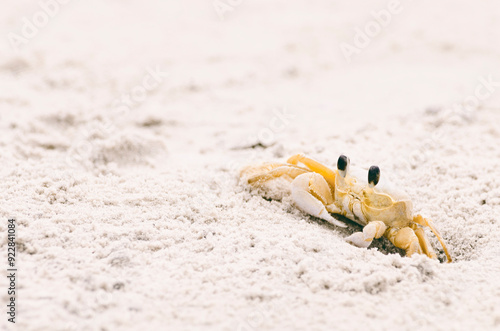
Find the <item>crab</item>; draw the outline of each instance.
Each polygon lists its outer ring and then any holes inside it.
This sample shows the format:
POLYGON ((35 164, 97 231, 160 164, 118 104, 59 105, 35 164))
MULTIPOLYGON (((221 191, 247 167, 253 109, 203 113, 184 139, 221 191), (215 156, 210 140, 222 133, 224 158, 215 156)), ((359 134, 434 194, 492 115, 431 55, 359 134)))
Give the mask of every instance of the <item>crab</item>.
POLYGON ((424 227, 429 227, 442 246, 448 263, 453 261, 443 239, 431 220, 425 218, 419 214, 414 215, 412 203, 409 196, 404 192, 393 187, 388 182, 380 181, 380 168, 376 166, 369 167, 368 176, 363 179, 363 169, 351 168, 349 158, 342 154, 338 159, 337 169, 333 170, 319 162, 302 154, 296 154, 288 159, 286 163, 269 163, 243 168, 239 176, 253 187, 263 187, 268 181, 278 178, 284 178, 291 182, 291 194, 294 204, 304 212, 340 227, 346 227, 346 224, 335 219, 331 214, 340 214, 364 227, 363 230, 355 233, 346 238, 347 242, 355 246, 365 248, 369 247, 373 240, 384 236, 395 246, 404 250, 409 258, 414 254, 424 254, 433 259, 438 259, 436 254, 424 232, 424 227))

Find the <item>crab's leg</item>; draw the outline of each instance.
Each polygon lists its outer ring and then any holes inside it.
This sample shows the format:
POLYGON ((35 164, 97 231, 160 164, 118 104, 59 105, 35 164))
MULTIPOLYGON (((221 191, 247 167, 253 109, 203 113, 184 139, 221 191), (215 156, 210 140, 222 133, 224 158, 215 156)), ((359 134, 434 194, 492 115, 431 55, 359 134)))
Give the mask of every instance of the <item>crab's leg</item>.
POLYGON ((244 168, 240 173, 240 177, 245 177, 249 184, 256 185, 260 184, 266 181, 279 177, 284 176, 289 179, 295 179, 298 175, 311 171, 305 168, 293 165, 280 163, 269 163, 264 165, 256 166, 252 166, 244 168))
POLYGON ((299 209, 313 216, 320 218, 340 227, 347 227, 344 223, 338 221, 330 215, 326 207, 333 208, 334 204, 334 201, 331 190, 325 179, 320 174, 312 172, 299 175, 292 181, 292 198, 299 209))
POLYGON ((373 240, 373 239, 377 239, 383 236, 387 228, 384 222, 380 221, 372 221, 364 227, 362 232, 356 232, 351 235, 345 239, 347 242, 355 246, 365 248, 369 246, 373 240))
POLYGON ((438 231, 434 226, 433 222, 425 218, 418 214, 414 217, 413 222, 421 225, 429 227, 434 234, 437 238, 443 248, 445 254, 447 258, 447 262, 450 263, 452 262, 452 259, 444 242, 444 240, 441 235, 438 231))
POLYGON ((423 254, 422 249, 418 238, 414 231, 409 227, 404 227, 399 229, 389 228, 386 233, 386 236, 396 247, 404 249, 406 252, 406 256, 411 257, 414 253, 423 254))
POLYGON ((425 234, 424 229, 420 227, 416 224, 414 222, 411 227, 414 231, 419 240, 419 242, 424 254, 433 259, 437 259, 437 256, 432 247, 425 234))
POLYGON ((288 159, 287 162, 296 166, 299 162, 305 165, 310 169, 315 172, 321 174, 329 184, 333 187, 335 186, 335 181, 336 175, 335 171, 332 170, 326 166, 308 157, 303 154, 296 154, 288 159))

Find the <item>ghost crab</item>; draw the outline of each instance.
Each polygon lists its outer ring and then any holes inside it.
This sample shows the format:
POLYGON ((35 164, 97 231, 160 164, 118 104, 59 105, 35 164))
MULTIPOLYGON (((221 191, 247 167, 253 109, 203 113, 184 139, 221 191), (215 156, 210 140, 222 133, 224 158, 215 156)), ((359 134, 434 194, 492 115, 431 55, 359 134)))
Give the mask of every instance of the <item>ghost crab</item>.
POLYGON ((298 154, 289 158, 286 163, 270 163, 258 166, 245 167, 239 175, 254 187, 260 187, 270 180, 280 177, 288 179, 291 183, 292 198, 296 206, 303 211, 313 216, 320 218, 340 227, 346 227, 346 225, 332 217, 330 213, 342 215, 364 227, 362 232, 356 232, 346 238, 347 242, 359 247, 368 247, 373 240, 384 236, 397 247, 405 250, 408 257, 416 253, 424 254, 433 259, 438 259, 425 234, 423 227, 429 227, 441 244, 449 264, 452 260, 442 237, 431 221, 418 214, 413 216, 412 202, 406 193, 391 187, 389 183, 380 182, 380 170, 378 166, 372 166, 368 171, 367 181, 362 179, 362 173, 357 169, 351 169, 349 158, 344 155, 340 156, 337 163, 337 169, 333 170, 322 164, 302 154, 298 154))

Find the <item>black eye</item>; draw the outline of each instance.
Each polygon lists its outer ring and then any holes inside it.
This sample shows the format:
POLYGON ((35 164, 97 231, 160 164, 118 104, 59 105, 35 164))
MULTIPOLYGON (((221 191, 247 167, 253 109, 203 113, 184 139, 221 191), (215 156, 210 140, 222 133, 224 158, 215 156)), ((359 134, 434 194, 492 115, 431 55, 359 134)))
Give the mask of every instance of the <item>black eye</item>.
POLYGON ((377 166, 371 166, 368 173, 368 181, 371 186, 375 186, 378 184, 380 177, 380 168, 377 166))
POLYGON ((347 156, 343 155, 341 155, 338 160, 337 165, 338 170, 343 171, 345 171, 346 170, 349 163, 349 158, 347 156))

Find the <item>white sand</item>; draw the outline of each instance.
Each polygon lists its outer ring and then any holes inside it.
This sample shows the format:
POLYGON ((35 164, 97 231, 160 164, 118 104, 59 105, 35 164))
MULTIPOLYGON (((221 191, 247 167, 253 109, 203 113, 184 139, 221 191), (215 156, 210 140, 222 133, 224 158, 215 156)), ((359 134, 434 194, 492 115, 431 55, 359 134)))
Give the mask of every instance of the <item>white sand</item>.
MULTIPOLYGON (((18 222, 18 316, 14 327, 3 312, 0 325, 7 330, 417 330, 491 330, 500 328, 500 146, 500 86, 465 114, 454 112, 452 106, 473 96, 482 76, 500 83, 500 8, 496 1, 401 1, 402 11, 348 64, 338 47, 341 42, 353 43, 354 31, 373 20, 369 13, 387 8, 386 1, 243 1, 221 21, 210 1, 127 1, 71 1, 19 51, 14 52, 6 37, 9 32, 21 33, 24 17, 30 18, 41 10, 37 2, 13 1, 0 12, 1 43, 0 62, 0 231, 6 234, 8 217, 15 216, 18 222), (340 152, 349 155, 354 165, 377 165, 413 198, 415 211, 433 220, 448 244, 454 263, 446 264, 420 256, 406 258, 386 240, 378 240, 367 250, 348 245, 343 239, 358 228, 339 229, 297 211, 284 192, 281 201, 268 201, 238 183, 238 168, 256 162, 281 160, 300 151, 333 166, 340 152), (143 100, 122 113, 117 102, 121 95, 138 89, 149 74, 147 69, 168 72, 143 100), (268 148, 248 148, 260 142, 268 148)), ((2 306, 8 301, 6 277, 0 279, 2 306)), ((6 235, 1 238, 1 265, 6 267, 6 235)), ((430 231, 429 236, 442 261, 445 256, 430 231)))

